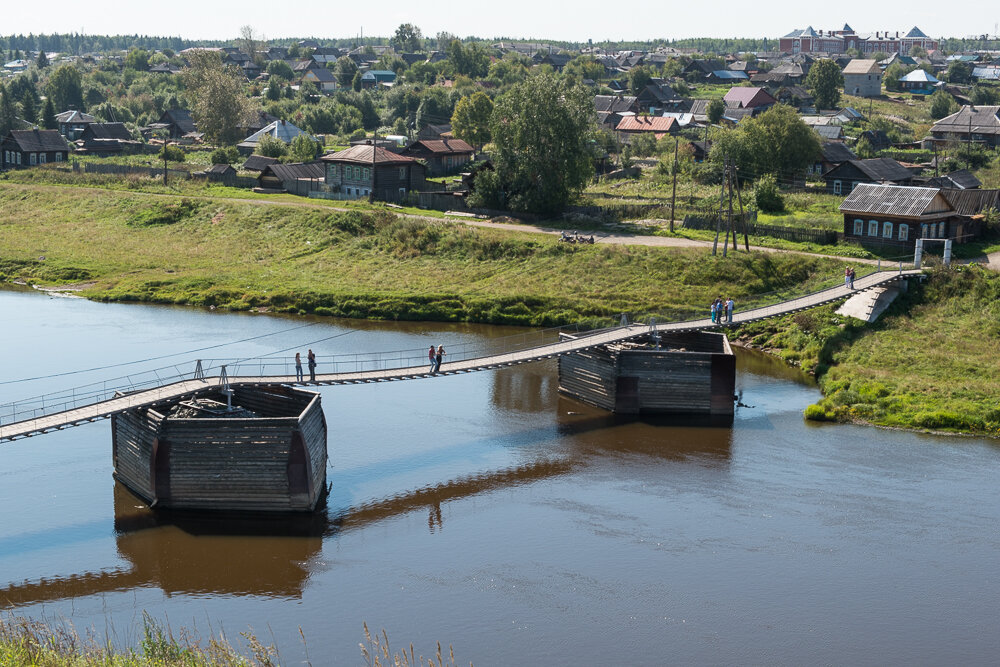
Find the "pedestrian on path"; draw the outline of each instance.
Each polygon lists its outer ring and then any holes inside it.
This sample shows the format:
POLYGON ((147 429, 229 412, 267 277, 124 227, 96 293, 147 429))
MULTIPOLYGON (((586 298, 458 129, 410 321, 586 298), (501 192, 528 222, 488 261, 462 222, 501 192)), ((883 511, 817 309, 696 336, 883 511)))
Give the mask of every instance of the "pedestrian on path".
POLYGON ((442 359, 446 354, 443 346, 439 345, 436 354, 435 359, 436 363, 435 368, 435 372, 439 372, 442 363, 442 359))
POLYGON ((735 305, 734 300, 730 297, 726 302, 726 308, 727 322, 732 323, 733 312, 735 305))
POLYGON ((430 365, 430 372, 435 374, 437 367, 435 346, 431 345, 428 352, 428 357, 430 365))
POLYGON ((848 289, 852 289, 851 278, 851 267, 846 267, 844 273, 845 285, 848 289))
POLYGON ((307 362, 310 374, 310 382, 315 382, 316 361, 316 357, 313 351, 309 348, 307 356, 307 362))
POLYGON ((296 379, 298 382, 302 382, 304 377, 302 363, 300 353, 297 352, 295 355, 295 365, 296 379))
POLYGON ((855 289, 854 283, 856 275, 855 270, 852 266, 849 270, 849 287, 851 290, 855 289))

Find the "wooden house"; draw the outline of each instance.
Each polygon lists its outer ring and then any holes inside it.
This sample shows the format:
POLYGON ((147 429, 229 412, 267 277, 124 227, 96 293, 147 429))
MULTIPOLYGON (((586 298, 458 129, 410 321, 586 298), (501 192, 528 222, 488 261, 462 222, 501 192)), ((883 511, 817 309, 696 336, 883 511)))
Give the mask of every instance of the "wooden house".
POLYGON ((912 248, 917 238, 934 239, 951 239, 956 242, 969 242, 980 237, 984 229, 983 212, 1000 205, 1000 190, 951 190, 936 188, 901 186, 863 183, 858 185, 839 208, 844 216, 844 234, 846 239, 862 242, 896 245, 912 248))
POLYGON ((471 145, 459 139, 440 139, 436 140, 418 140, 410 145, 400 154, 425 161, 428 176, 442 176, 455 172, 474 159, 474 150, 471 145))
POLYGON ((159 131, 165 132, 171 140, 188 139, 193 139, 198 135, 196 125, 190 111, 185 109, 171 109, 164 112, 156 123, 151 124, 142 130, 144 135, 153 136, 159 131))
POLYGON ((675 118, 652 116, 624 116, 618 124, 615 129, 619 134, 627 136, 648 133, 652 133, 658 139, 668 134, 674 134, 679 127, 675 118))
POLYGON ((63 162, 68 156, 69 148, 66 142, 57 130, 11 130, 0 143, 0 168, 4 169, 21 168, 55 162, 63 162))
POLYGON ((254 171, 261 172, 268 166, 272 164, 276 164, 280 161, 276 158, 268 157, 254 154, 249 156, 242 165, 242 169, 245 171, 254 171))
MULTIPOLYGON (((297 193, 304 188, 297 187, 301 181, 311 182, 317 185, 323 181, 324 175, 323 165, 318 161, 307 163, 291 163, 285 164, 277 163, 266 165, 258 178, 258 187, 264 190, 273 191, 289 191, 297 193)), ((318 189, 311 187, 306 187, 305 190, 318 189)))
POLYGON ((55 115, 59 131, 67 140, 72 141, 77 139, 89 124, 97 122, 96 117, 77 110, 69 110, 55 115))
POLYGON ((831 141, 822 143, 820 157, 810 170, 814 174, 824 174, 841 165, 851 160, 856 160, 857 156, 844 144, 839 142, 831 141))
POLYGON ((938 121, 931 127, 931 136, 938 141, 966 141, 994 148, 1000 145, 1000 106, 992 105, 965 105, 957 112, 938 121))
POLYGON ((321 160, 325 166, 325 183, 346 198, 369 197, 374 188, 376 199, 382 201, 401 201, 411 192, 426 188, 426 170, 423 164, 412 157, 396 154, 378 146, 366 145, 357 145, 341 151, 323 156, 321 160))
POLYGON ((76 141, 77 151, 82 154, 106 157, 136 150, 141 146, 140 142, 135 141, 126 127, 123 123, 92 123, 87 125, 76 141))
POLYGON ((826 182, 828 192, 838 195, 851 193, 860 184, 880 184, 909 185, 913 178, 913 173, 908 169, 895 160, 887 158, 873 158, 862 160, 849 160, 835 167, 823 174, 823 178, 826 182))
POLYGON ((774 105, 777 101, 772 94, 762 87, 734 87, 727 92, 723 98, 723 100, 727 107, 741 109, 754 109, 757 113, 761 112, 774 105))
POLYGON ((427 124, 418 131, 417 136, 418 140, 428 139, 433 140, 453 137, 452 129, 450 124, 427 124))

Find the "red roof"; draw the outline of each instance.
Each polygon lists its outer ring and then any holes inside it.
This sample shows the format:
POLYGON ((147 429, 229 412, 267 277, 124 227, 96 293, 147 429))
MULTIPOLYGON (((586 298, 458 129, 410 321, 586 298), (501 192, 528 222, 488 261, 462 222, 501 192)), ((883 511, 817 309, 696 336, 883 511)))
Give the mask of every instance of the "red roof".
POLYGON ((375 149, 375 163, 383 165, 392 164, 407 164, 415 162, 415 159, 397 154, 380 147, 374 147, 370 145, 357 145, 341 151, 322 156, 321 160, 325 162, 348 162, 369 165, 373 162, 372 150, 375 149))
POLYGON ((669 133, 673 128, 675 123, 675 119, 671 117, 670 118, 651 116, 624 116, 616 127, 616 131, 629 132, 644 132, 669 133))
POLYGON ((737 108, 750 108, 770 105, 776 103, 776 99, 762 87, 741 87, 737 86, 730 89, 723 98, 727 104, 737 106, 737 108))

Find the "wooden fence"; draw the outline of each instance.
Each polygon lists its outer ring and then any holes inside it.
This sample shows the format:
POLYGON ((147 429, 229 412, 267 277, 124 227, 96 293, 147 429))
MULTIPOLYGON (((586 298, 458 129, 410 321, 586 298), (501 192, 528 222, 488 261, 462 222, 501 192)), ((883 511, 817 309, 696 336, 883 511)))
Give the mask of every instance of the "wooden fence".
MULTIPOLYGON (((838 231, 831 229, 813 229, 773 225, 757 222, 755 212, 750 212, 746 216, 745 225, 738 215, 734 215, 734 225, 739 234, 746 233, 753 236, 764 236, 798 242, 810 242, 825 245, 836 244, 841 235, 838 231)), ((684 217, 683 226, 690 229, 709 230, 716 230, 718 215, 688 215, 684 217)), ((722 229, 726 227, 726 220, 722 219, 722 229)))
MULTIPOLYGON (((85 173, 125 175, 139 175, 151 178, 162 178, 163 174, 163 168, 107 164, 87 163, 83 165, 85 173)), ((190 171, 173 169, 167 169, 168 178, 174 178, 191 179, 190 171)))

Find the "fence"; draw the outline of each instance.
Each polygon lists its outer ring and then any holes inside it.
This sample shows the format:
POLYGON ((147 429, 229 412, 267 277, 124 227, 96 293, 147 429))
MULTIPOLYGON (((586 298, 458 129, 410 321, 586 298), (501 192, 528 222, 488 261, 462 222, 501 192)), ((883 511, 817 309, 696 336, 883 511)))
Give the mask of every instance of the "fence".
MULTIPOLYGON (((838 231, 830 229, 812 229, 765 224, 756 221, 756 211, 745 215, 745 224, 737 213, 733 216, 735 228, 740 233, 756 236, 764 236, 798 242, 810 242, 825 245, 836 244, 841 235, 838 231)), ((684 228, 715 231, 719 215, 708 215, 686 215, 683 222, 684 228)), ((722 227, 726 226, 726 220, 722 219, 722 227)))
MULTIPOLYGON (((109 164, 86 163, 84 166, 85 173, 125 175, 139 175, 151 178, 162 178, 163 174, 163 168, 133 166, 109 164)), ((187 179, 191 178, 191 173, 185 170, 167 169, 167 174, 169 178, 178 178, 187 179)))

